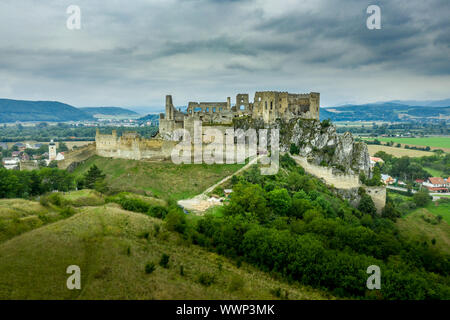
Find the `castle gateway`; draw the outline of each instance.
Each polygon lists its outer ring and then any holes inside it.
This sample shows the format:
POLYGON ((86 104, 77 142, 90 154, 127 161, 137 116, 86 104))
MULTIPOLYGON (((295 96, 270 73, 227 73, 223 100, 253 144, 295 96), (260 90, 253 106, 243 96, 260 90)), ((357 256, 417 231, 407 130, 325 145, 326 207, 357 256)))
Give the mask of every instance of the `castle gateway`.
POLYGON ((265 121, 263 122, 269 124, 278 119, 289 120, 295 118, 319 119, 320 93, 298 94, 294 94, 286 92, 268 91, 256 92, 252 103, 249 99, 249 94, 237 94, 235 106, 231 106, 231 99, 229 96, 226 102, 189 102, 186 112, 178 111, 173 105, 172 96, 168 95, 166 97, 165 113, 160 113, 159 124, 159 132, 161 137, 168 139, 172 136, 172 132, 177 129, 192 129, 194 121, 200 121, 205 124, 209 124, 232 125, 233 118, 247 116, 265 121))

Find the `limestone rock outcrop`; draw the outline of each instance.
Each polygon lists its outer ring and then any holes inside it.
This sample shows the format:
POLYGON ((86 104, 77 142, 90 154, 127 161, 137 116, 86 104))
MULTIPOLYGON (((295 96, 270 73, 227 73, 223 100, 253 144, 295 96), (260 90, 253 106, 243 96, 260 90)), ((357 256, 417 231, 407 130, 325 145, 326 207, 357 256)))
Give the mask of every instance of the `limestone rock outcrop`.
POLYGON ((295 119, 288 122, 278 122, 278 126, 280 130, 280 145, 281 151, 289 151, 292 144, 298 147, 299 155, 308 159, 312 164, 330 167, 338 173, 356 174, 357 175, 362 172, 368 177, 370 176, 370 157, 366 143, 355 141, 351 133, 337 134, 335 126, 326 121, 321 122, 317 120, 303 119, 295 119))

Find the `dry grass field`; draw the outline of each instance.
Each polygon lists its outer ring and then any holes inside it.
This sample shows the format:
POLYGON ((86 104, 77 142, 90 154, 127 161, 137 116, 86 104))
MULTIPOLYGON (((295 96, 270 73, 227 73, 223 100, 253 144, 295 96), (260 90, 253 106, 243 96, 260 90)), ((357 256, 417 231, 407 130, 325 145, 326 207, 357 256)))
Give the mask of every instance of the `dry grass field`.
POLYGON ((401 157, 405 156, 412 157, 417 157, 430 156, 435 154, 432 152, 408 149, 392 147, 379 145, 368 145, 369 154, 372 156, 379 151, 383 151, 396 157, 401 157))

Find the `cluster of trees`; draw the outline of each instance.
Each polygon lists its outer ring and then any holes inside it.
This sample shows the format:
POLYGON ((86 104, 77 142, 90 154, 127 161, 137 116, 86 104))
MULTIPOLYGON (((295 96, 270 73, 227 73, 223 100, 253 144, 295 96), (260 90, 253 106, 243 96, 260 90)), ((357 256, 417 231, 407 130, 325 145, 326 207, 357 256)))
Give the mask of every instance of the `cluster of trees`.
POLYGON ((416 136, 421 136, 433 134, 440 135, 450 135, 449 125, 444 121, 436 123, 407 122, 401 123, 386 123, 379 125, 373 122, 372 125, 350 126, 341 126, 337 128, 337 132, 340 133, 350 132, 356 134, 361 134, 373 136, 375 137, 381 135, 392 135, 392 136, 408 134, 416 136))
MULTIPOLYGON (((411 158, 406 156, 399 158, 397 158, 383 151, 379 151, 374 155, 384 160, 384 164, 376 164, 381 167, 381 171, 390 175, 398 178, 406 182, 413 183, 417 179, 426 179, 432 175, 424 169, 420 161, 417 160, 421 158, 411 158)), ((432 157, 438 159, 443 158, 438 155, 432 157)), ((426 158, 431 158, 429 157, 423 157, 426 158)))
POLYGON ((66 192, 75 188, 74 176, 65 170, 61 170, 56 168, 43 168, 39 170, 28 171, 8 170, 0 167, 0 198, 15 198, 19 197, 24 198, 28 198, 32 196, 40 195, 54 190, 66 192))
POLYGON ((57 168, 46 167, 38 170, 26 171, 12 170, 8 170, 4 168, 0 168, 0 198, 27 198, 44 194, 48 192, 55 191, 67 192, 76 188, 81 189, 94 189, 100 192, 106 192, 108 189, 105 180, 105 175, 95 164, 82 176, 77 178, 72 174, 65 170, 61 170, 57 168))
MULTIPOLYGON (((0 137, 2 137, 1 141, 6 142, 24 141, 31 140, 47 142, 51 139, 56 139, 56 141, 71 140, 77 140, 81 141, 85 140, 89 141, 95 139, 96 127, 86 127, 82 125, 75 125, 60 123, 56 125, 49 125, 45 123, 41 123, 35 126, 27 126, 25 127, 19 124, 14 126, 5 126, 0 127, 0 137)), ((148 138, 153 136, 157 133, 158 129, 156 126, 146 126, 144 127, 136 127, 131 129, 141 135, 148 138)), ((125 131, 129 131, 131 128, 123 127, 102 127, 101 130, 110 134, 112 130, 116 130, 120 136, 125 131)))
MULTIPOLYGON (((388 219, 395 210, 390 204, 380 217, 370 208, 373 204, 360 206, 360 210, 353 208, 345 201, 334 195, 318 180, 304 174, 302 168, 292 166, 290 160, 284 156, 281 162, 284 169, 274 176, 260 176, 257 168, 247 171, 242 177, 233 179, 233 191, 229 205, 223 207, 223 216, 206 216, 191 227, 184 228, 183 234, 193 242, 238 260, 242 259, 268 272, 274 272, 288 279, 328 290, 339 296, 358 297, 373 297, 374 292, 366 289, 367 266, 378 265, 382 271, 382 289, 377 295, 387 299, 407 299, 450 298, 449 257, 434 248, 434 243, 419 243, 402 238, 392 220, 388 219)), ((362 201, 371 202, 369 197, 361 189, 362 201)))

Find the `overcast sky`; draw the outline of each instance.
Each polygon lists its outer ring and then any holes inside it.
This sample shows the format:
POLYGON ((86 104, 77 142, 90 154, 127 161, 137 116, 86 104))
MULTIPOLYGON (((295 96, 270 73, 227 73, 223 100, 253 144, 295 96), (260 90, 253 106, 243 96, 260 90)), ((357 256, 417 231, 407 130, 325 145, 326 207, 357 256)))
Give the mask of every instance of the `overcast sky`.
POLYGON ((399 99, 437 99, 450 98, 450 0, 388 0, 384 1, 338 0, 215 0, 107 0, 0 0, 0 98, 36 100, 56 100, 78 106, 163 106, 166 94, 173 94, 174 105, 186 105, 188 101, 226 101, 227 96, 234 98, 237 93, 250 93, 252 101, 255 90, 277 90, 298 93, 316 91, 321 93, 321 106, 328 106, 346 103, 360 103, 399 99), (381 30, 370 30, 366 28, 367 8, 371 3, 381 7, 381 30), (66 23, 68 16, 66 10, 69 5, 78 5, 81 9, 81 30, 67 30, 66 23))

